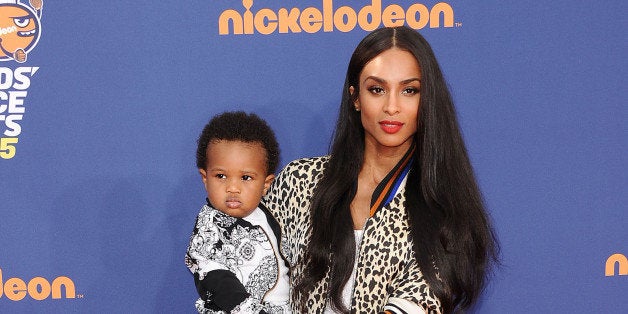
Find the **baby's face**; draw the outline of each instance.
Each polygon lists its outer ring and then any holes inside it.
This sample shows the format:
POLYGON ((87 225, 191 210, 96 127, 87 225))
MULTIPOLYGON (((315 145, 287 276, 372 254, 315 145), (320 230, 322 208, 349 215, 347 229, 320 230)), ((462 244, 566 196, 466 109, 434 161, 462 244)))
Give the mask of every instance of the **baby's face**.
POLYGON ((211 204, 218 210, 231 216, 240 218, 248 216, 258 205, 262 197, 266 192, 274 178, 273 174, 267 175, 266 152, 261 143, 249 143, 238 141, 219 140, 210 142, 207 149, 207 162, 206 169, 199 169, 211 204))

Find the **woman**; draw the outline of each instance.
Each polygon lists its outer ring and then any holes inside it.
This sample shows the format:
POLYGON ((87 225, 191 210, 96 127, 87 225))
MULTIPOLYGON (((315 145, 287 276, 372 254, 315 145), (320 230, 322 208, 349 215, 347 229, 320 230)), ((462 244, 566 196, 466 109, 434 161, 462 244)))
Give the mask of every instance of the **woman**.
POLYGON ((301 313, 341 312, 448 313, 467 310, 480 295, 491 267, 497 260, 498 246, 483 205, 459 128, 450 94, 431 47, 419 33, 407 27, 381 28, 367 35, 356 48, 349 63, 338 120, 329 156, 296 160, 285 167, 276 179, 265 201, 278 220, 283 230, 282 249, 291 264, 294 310, 301 313))

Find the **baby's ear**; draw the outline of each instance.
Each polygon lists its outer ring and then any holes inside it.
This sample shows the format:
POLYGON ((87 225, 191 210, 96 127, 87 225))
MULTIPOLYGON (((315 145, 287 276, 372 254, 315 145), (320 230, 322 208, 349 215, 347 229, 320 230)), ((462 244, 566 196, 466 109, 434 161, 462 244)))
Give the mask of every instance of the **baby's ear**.
POLYGON ((275 177, 275 175, 273 174, 269 174, 265 179, 263 193, 263 195, 267 195, 266 194, 271 184, 275 177))
POLYGON ((207 179, 207 173, 205 169, 200 168, 198 169, 202 179, 203 183, 206 183, 207 179))

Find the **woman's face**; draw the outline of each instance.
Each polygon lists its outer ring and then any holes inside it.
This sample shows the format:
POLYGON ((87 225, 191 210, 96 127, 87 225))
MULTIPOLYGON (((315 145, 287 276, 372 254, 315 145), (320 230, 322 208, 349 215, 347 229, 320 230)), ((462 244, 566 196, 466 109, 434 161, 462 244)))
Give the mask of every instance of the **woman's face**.
MULTIPOLYGON (((381 53, 366 64, 359 76, 359 97, 354 103, 355 108, 361 112, 361 122, 365 130, 366 145, 378 148, 409 147, 412 142, 412 138, 417 130, 420 99, 420 84, 421 72, 417 61, 411 53, 396 48, 392 48, 381 53)), ((355 90, 353 86, 349 88, 352 95, 355 90)))

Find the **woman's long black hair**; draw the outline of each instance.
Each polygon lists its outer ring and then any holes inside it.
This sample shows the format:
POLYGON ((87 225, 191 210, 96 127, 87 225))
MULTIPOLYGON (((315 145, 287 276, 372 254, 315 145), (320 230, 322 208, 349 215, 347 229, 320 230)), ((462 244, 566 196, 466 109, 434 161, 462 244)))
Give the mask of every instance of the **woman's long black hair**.
POLYGON ((464 311, 476 301, 483 289, 492 265, 498 262, 499 246, 483 204, 458 124, 452 98, 435 56, 428 42, 416 31, 406 27, 378 29, 366 36, 355 49, 348 67, 339 115, 332 143, 329 164, 315 190, 311 202, 312 223, 311 238, 305 258, 306 269, 295 287, 295 296, 302 301, 301 308, 305 311, 307 296, 318 282, 331 272, 328 295, 332 306, 344 312, 348 311, 342 304, 342 290, 350 276, 354 264, 355 248, 352 219, 349 206, 356 193, 356 183, 364 156, 364 131, 360 119, 360 113, 355 111, 353 105, 360 92, 359 76, 366 63, 384 51, 395 47, 412 53, 418 61, 421 73, 420 103, 418 129, 414 139, 417 150, 406 184, 405 195, 414 250, 419 266, 430 288, 441 301, 442 310, 446 313, 464 311), (352 85, 355 89, 353 96, 349 91, 352 85))

